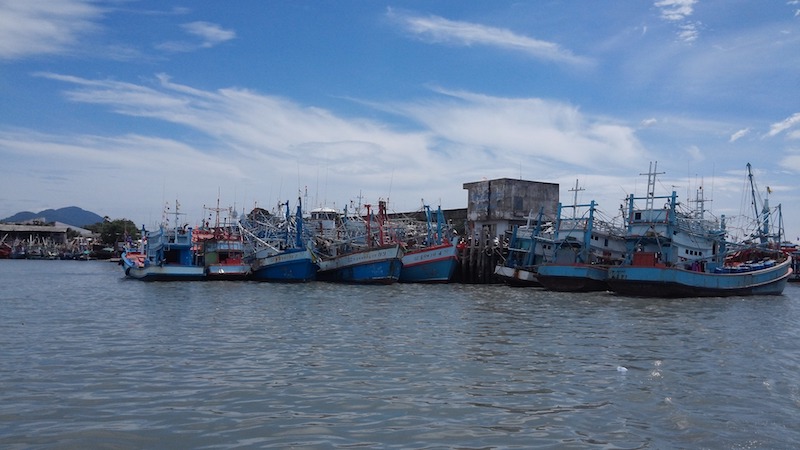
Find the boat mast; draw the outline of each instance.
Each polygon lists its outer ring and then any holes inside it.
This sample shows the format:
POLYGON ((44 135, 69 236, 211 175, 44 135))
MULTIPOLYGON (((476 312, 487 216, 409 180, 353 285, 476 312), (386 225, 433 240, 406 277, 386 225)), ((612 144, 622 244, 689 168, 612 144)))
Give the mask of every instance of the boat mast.
POLYGON ((429 205, 422 204, 424 209, 426 217, 427 245, 432 245, 433 239, 432 241, 433 236, 432 227, 432 220, 431 213, 429 205))
POLYGON ((285 224, 284 241, 287 247, 289 247, 291 228, 291 216, 289 204, 288 199, 285 204, 285 224))
POLYGON ((591 200, 589 207, 589 217, 587 227, 584 233, 584 238, 583 243, 580 254, 582 260, 581 262, 585 264, 590 263, 589 258, 591 244, 591 240, 593 231, 593 223, 596 204, 594 200, 591 200))
MULTIPOLYGON (((539 243, 539 236, 541 232, 544 206, 540 206, 540 208, 536 218, 536 224, 531 234, 531 242, 529 252, 525 255, 524 264, 526 266, 530 266, 535 262, 536 250, 539 243)), ((528 229, 530 229, 530 221, 533 217, 529 212, 528 221, 528 229)))
POLYGON ((573 213, 572 215, 572 219, 576 219, 577 218, 576 214, 578 205, 577 200, 578 192, 586 190, 584 188, 580 188, 579 185, 579 181, 580 180, 576 179, 575 187, 569 190, 569 192, 574 192, 574 196, 572 208, 573 213))
POLYGON ((666 172, 656 172, 657 168, 657 160, 655 164, 651 161, 649 170, 647 174, 640 173, 640 175, 648 175, 648 182, 646 202, 646 210, 652 210, 653 208, 655 193, 656 176, 660 174, 664 174, 666 172))
POLYGON ((442 244, 445 240, 443 236, 443 228, 445 221, 443 212, 440 204, 437 209, 437 238, 436 243, 438 245, 442 244))
POLYGON ((387 232, 386 228, 388 221, 387 202, 384 200, 379 200, 378 205, 379 206, 377 222, 378 225, 379 241, 378 240, 380 246, 386 245, 387 241, 386 236, 387 232))
POLYGON ((366 229, 366 241, 368 249, 373 247, 373 242, 371 230, 372 215, 371 210, 371 204, 365 204, 364 207, 366 208, 367 216, 366 225, 365 223, 366 229))
POLYGON ((704 219, 705 207, 705 203, 713 200, 704 199, 704 194, 703 187, 701 186, 697 189, 695 200, 692 200, 696 205, 694 213, 694 218, 700 220, 704 219))
POLYGON ((298 196, 298 202, 296 211, 295 222, 295 244, 296 248, 303 248, 303 217, 302 202, 301 197, 298 196))
POLYGON ((163 215, 164 216, 163 221, 165 224, 164 228, 167 229, 169 228, 169 216, 174 216, 175 225, 174 226, 176 232, 180 227, 179 215, 185 215, 185 213, 179 213, 180 206, 179 202, 176 198, 174 212, 170 213, 170 209, 169 203, 165 204, 165 209, 163 215))
POLYGON ((769 232, 769 207, 768 196, 770 192, 769 186, 767 189, 767 196, 760 212, 758 210, 756 190, 755 183, 751 168, 751 163, 746 164, 751 189, 752 203, 754 210, 755 216, 758 222, 758 230, 760 243, 767 243, 769 232))

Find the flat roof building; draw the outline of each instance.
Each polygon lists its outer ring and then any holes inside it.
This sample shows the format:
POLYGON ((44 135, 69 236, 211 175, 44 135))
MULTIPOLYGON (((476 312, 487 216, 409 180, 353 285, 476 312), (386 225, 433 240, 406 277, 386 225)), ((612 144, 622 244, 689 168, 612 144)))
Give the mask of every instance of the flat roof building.
POLYGON ((559 200, 559 185, 555 183, 549 183, 506 178, 465 183, 462 187, 468 191, 467 216, 468 222, 472 223, 474 232, 488 227, 488 234, 492 237, 502 236, 505 232, 512 229, 514 225, 524 225, 530 215, 536 215, 543 207, 543 216, 551 219, 555 217, 559 200))

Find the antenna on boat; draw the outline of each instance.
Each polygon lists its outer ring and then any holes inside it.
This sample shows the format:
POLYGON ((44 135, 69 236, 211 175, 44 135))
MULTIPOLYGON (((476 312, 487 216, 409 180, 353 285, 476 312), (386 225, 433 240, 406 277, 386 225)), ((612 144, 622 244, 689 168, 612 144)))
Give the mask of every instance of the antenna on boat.
POLYGON ((174 214, 175 218, 175 227, 176 229, 180 226, 179 215, 185 215, 185 213, 179 213, 180 207, 180 203, 176 198, 175 203, 175 207, 174 212, 167 212, 171 210, 170 209, 169 203, 165 203, 165 209, 163 213, 164 217, 163 220, 165 224, 165 228, 169 228, 169 216, 174 214))
POLYGON ((576 180, 575 187, 569 190, 569 192, 574 192, 574 199, 572 207, 573 215, 572 213, 572 218, 575 219, 577 214, 577 209, 578 201, 577 203, 578 192, 580 191, 584 191, 585 189, 581 187, 579 187, 579 182, 577 178, 576 180))
POLYGON ((694 218, 700 220, 704 219, 705 207, 705 203, 713 201, 704 197, 704 192, 702 184, 698 187, 696 194, 695 199, 689 201, 696 204, 694 214, 694 218))
POLYGON ((650 166, 648 173, 640 173, 640 175, 648 175, 648 183, 646 201, 646 210, 652 210, 654 201, 655 193, 656 176, 660 174, 664 174, 666 172, 656 172, 657 168, 657 160, 655 164, 651 161, 650 166))
POLYGON ((752 206, 753 206, 758 227, 757 231, 761 243, 766 243, 770 232, 770 227, 769 220, 770 216, 769 197, 771 190, 768 186, 766 187, 767 196, 765 197, 761 211, 759 213, 758 204, 759 197, 757 196, 755 183, 751 168, 751 163, 746 164, 750 184, 752 197, 752 206))

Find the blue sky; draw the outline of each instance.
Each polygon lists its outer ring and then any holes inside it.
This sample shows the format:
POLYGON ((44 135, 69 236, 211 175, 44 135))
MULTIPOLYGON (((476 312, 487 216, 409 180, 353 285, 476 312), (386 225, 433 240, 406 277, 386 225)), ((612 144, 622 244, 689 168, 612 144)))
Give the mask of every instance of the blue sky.
POLYGON ((417 211, 423 202, 452 209, 467 206, 463 183, 505 177, 559 183, 563 202, 572 202, 571 189, 579 179, 581 203, 595 198, 608 216, 614 216, 627 193, 644 194, 649 163, 657 161, 661 195, 675 189, 684 202, 703 186, 710 215, 728 215, 731 226, 753 214, 746 198, 746 163, 752 163, 762 200, 769 185, 771 206, 781 205, 789 239, 800 237, 800 17, 800 1, 659 0, 635 2, 603 1, 257 1, 213 2, 0 0, 0 154, 4 168, 0 183, 0 216, 73 205, 115 218, 127 218, 149 226, 159 221, 164 203, 178 200, 191 223, 203 218, 203 205, 235 205, 239 211, 296 199, 300 192, 309 206, 343 206, 360 195, 365 204, 388 198, 392 211, 417 211))

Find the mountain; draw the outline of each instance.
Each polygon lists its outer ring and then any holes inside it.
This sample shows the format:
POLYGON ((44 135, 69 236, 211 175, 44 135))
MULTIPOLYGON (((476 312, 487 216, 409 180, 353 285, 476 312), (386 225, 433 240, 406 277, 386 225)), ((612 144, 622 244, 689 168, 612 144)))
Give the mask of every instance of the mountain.
POLYGON ((34 219, 44 219, 45 222, 59 222, 77 227, 83 227, 103 221, 103 217, 95 213, 87 211, 75 206, 71 206, 54 210, 50 209, 44 210, 38 213, 29 212, 29 211, 20 212, 7 218, 0 220, 0 222, 13 223, 25 222, 34 219))

